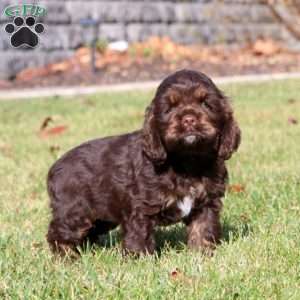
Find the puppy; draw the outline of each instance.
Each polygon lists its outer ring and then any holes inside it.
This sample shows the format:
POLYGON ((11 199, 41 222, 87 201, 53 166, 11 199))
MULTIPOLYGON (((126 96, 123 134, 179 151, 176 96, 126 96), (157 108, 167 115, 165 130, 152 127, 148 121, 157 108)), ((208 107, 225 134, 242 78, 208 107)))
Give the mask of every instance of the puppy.
POLYGON ((147 109, 143 128, 131 133, 89 141, 69 151, 53 164, 49 172, 47 183, 52 215, 47 237, 51 249, 63 255, 70 249, 76 251, 77 247, 83 245, 85 241, 96 242, 99 235, 104 234, 120 225, 122 230, 122 245, 125 253, 140 254, 153 253, 155 249, 154 231, 156 226, 173 224, 182 221, 187 227, 187 241, 190 248, 208 251, 212 250, 221 239, 220 212, 228 175, 225 163, 240 144, 240 130, 233 116, 233 112, 228 100, 209 78, 202 73, 190 70, 181 70, 167 77, 159 86, 153 100, 147 109))

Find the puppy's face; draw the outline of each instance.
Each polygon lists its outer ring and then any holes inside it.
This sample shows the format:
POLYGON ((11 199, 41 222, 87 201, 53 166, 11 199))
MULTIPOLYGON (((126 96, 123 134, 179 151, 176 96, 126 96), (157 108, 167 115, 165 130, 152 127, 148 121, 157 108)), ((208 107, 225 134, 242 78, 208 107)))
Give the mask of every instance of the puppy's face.
POLYGON ((226 160, 230 158, 231 154, 238 148, 240 141, 240 131, 237 124, 234 119, 232 110, 229 101, 208 77, 202 73, 190 70, 183 70, 175 73, 166 78, 158 88, 155 97, 146 112, 144 127, 143 150, 152 161, 157 163, 161 163, 165 161, 169 153, 176 153, 182 155, 190 154, 193 155, 214 155, 226 160))
POLYGON ((199 83, 193 84, 175 84, 171 87, 159 98, 155 104, 156 108, 156 119, 163 143, 168 151, 198 153, 196 154, 204 153, 211 151, 215 148, 220 131, 225 118, 226 113, 223 109, 222 102, 223 100, 216 90, 206 88, 203 84, 199 83))

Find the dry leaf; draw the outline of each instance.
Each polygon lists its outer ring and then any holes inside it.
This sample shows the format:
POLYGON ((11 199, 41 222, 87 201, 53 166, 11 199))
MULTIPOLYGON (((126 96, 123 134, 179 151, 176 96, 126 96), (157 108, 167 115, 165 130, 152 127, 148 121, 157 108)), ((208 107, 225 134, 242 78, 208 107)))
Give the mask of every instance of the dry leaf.
POLYGON ((298 120, 297 119, 293 117, 289 117, 288 119, 288 123, 294 125, 298 124, 298 120))
POLYGON ((228 190, 229 192, 234 193, 240 193, 245 192, 245 186, 244 186, 240 184, 232 184, 234 185, 229 185, 228 190))
POLYGON ((173 270, 170 275, 171 275, 172 278, 176 278, 174 277, 178 276, 179 273, 181 273, 179 269, 177 268, 173 270))
POLYGON ((59 125, 61 126, 56 126, 51 128, 40 131, 40 137, 45 138, 49 137, 50 136, 60 135, 66 131, 68 127, 65 125, 59 125))
POLYGON ((177 280, 175 281, 184 282, 182 283, 190 285, 193 284, 196 280, 196 278, 189 277, 182 272, 177 268, 175 268, 170 274, 172 280, 177 280))

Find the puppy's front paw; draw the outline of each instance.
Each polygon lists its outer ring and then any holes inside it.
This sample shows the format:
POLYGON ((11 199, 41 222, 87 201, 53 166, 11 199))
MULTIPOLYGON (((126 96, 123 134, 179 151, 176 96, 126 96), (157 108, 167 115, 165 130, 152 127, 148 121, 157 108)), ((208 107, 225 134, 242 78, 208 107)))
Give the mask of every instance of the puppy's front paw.
POLYGON ((190 237, 188 240, 188 247, 193 250, 200 251, 205 255, 210 256, 212 256, 214 251, 216 247, 216 243, 208 240, 209 239, 204 238, 194 237, 190 237))
POLYGON ((124 239, 122 253, 124 256, 128 256, 136 258, 146 255, 153 254, 155 249, 155 245, 154 242, 149 243, 141 245, 140 243, 137 244, 134 242, 129 243, 125 240, 124 239))

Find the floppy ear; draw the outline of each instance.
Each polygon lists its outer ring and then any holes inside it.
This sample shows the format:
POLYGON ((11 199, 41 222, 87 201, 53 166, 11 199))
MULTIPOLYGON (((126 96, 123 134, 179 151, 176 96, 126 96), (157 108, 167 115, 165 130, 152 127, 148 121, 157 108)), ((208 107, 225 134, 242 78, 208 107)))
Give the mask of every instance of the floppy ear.
POLYGON ((152 162, 159 165, 165 162, 167 155, 167 154, 161 141, 155 120, 154 114, 153 111, 153 104, 151 104, 146 110, 145 114, 145 118, 143 130, 143 139, 142 143, 143 151, 152 162))
POLYGON ((240 144, 241 138, 241 132, 236 121, 234 119, 232 113, 231 113, 229 117, 225 123, 222 131, 220 136, 219 145, 219 149, 218 153, 221 158, 225 160, 228 160, 231 156, 238 148, 240 144))

